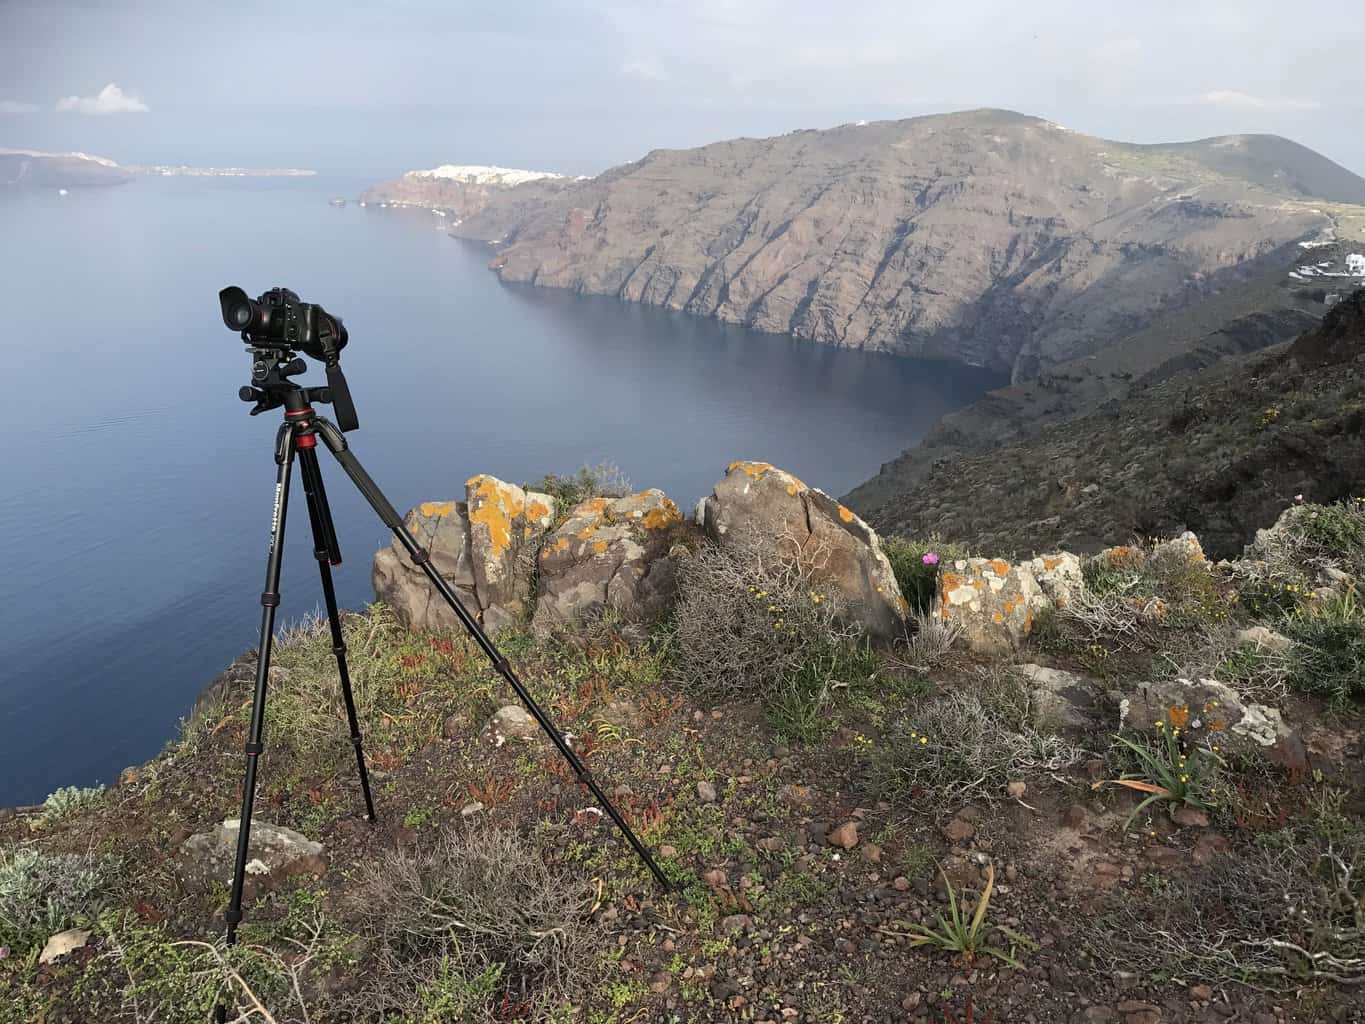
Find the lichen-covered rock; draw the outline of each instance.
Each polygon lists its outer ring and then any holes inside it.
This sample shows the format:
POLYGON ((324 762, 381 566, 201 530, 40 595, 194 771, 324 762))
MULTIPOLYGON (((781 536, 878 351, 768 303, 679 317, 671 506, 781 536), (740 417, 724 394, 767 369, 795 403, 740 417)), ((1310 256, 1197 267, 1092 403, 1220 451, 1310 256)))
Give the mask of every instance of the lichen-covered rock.
POLYGON ((1017 666, 1017 671, 1030 682, 1032 693, 1030 708, 1033 725, 1041 730, 1054 731, 1059 729, 1090 730, 1100 725, 1103 711, 1103 688, 1094 680, 1069 672, 1033 663, 1025 663, 1017 666))
POLYGON ((1122 696, 1119 703, 1119 728, 1147 732, 1155 731, 1162 722, 1164 727, 1178 729, 1192 739, 1204 739, 1227 750, 1240 746, 1245 750, 1260 753, 1275 763, 1292 770, 1301 770, 1307 765, 1304 745, 1285 723, 1279 710, 1269 706, 1244 702, 1230 686, 1213 679, 1174 678, 1146 683, 1122 696))
MULTIPOLYGON (((322 845, 293 830, 257 819, 251 825, 245 878, 250 894, 273 889, 286 879, 306 875, 320 876, 326 869, 325 851, 322 845)), ((235 857, 239 820, 226 819, 210 831, 192 836, 181 845, 179 872, 186 881, 196 886, 230 882, 235 857)))
POLYGON ((595 497, 576 505, 567 520, 546 539, 539 553, 539 587, 532 629, 541 634, 611 608, 628 621, 645 621, 663 613, 676 591, 676 566, 670 553, 683 520, 675 504, 656 488, 619 498, 595 497))
POLYGON ((1024 564, 1032 573, 1041 590, 1057 609, 1073 604, 1085 586, 1079 557, 1071 552, 1061 551, 1041 555, 1024 564))
POLYGON ((808 486, 792 475, 763 462, 736 461, 698 507, 698 522, 714 542, 748 544, 808 568, 812 582, 828 587, 841 597, 847 614, 873 636, 885 638, 901 635, 908 608, 875 531, 853 512, 822 491, 808 486))
MULTIPOLYGON (((479 606, 475 590, 475 577, 470 552, 470 533, 465 502, 433 501, 417 505, 406 515, 404 527, 431 555, 433 567, 456 588, 459 595, 471 611, 477 611, 479 606)), ((392 609, 399 621, 412 630, 460 629, 459 621, 421 571, 412 562, 396 538, 374 556, 372 582, 377 599, 392 609)))
POLYGON ((950 568, 939 572, 936 610, 942 619, 961 628, 963 641, 974 650, 983 653, 997 653, 1021 646, 1032 629, 1034 617, 1039 611, 1052 605, 1052 599, 1045 595, 1027 564, 1012 564, 1002 559, 973 558, 954 562, 950 568))
POLYGON ((1175 559, 1207 565, 1207 559, 1197 536, 1193 532, 1185 531, 1177 537, 1155 544, 1151 555, 1154 560, 1175 559))
POLYGON ((549 495, 528 491, 486 474, 479 474, 466 481, 467 514, 470 534, 469 547, 477 597, 485 627, 495 629, 523 618, 529 606, 530 580, 528 550, 533 552, 553 522, 554 500, 549 495))
MULTIPOLYGON (((554 502, 551 497, 481 474, 466 482, 467 501, 426 501, 408 512, 404 526, 431 555, 434 568, 454 586, 467 607, 490 630, 521 619, 527 611, 530 596, 531 554, 553 520, 554 502)), ((400 622, 412 629, 434 630, 459 628, 459 621, 396 539, 375 555, 372 580, 377 598, 393 609, 400 622)))

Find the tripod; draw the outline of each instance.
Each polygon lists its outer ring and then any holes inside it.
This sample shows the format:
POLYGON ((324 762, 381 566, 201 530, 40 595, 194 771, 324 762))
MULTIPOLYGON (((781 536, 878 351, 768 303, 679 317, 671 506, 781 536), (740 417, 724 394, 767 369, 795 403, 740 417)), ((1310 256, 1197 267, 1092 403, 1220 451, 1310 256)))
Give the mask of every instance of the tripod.
MULTIPOLYGON (((671 886, 654 859, 538 704, 447 582, 433 567, 429 553, 404 529, 402 519, 351 452, 340 428, 315 413, 311 403, 333 401, 330 388, 303 388, 285 379, 289 372, 301 372, 305 365, 299 360, 258 376, 266 388, 243 388, 242 398, 257 401, 255 412, 283 405, 285 421, 277 433, 274 456, 278 467, 265 587, 260 599, 263 607, 257 669, 248 738, 245 746, 246 766, 230 900, 226 915, 226 944, 233 944, 243 915, 241 906, 259 758, 264 749, 262 739, 275 614, 280 603, 279 582, 292 466, 296 458, 300 464, 331 636, 368 821, 376 820, 346 658, 346 652, 330 567, 341 564, 338 542, 327 501, 317 453, 317 442, 320 437, 364 497, 435 588, 563 756, 580 784, 586 786, 663 888, 671 886)), ((217 1019, 224 1020, 225 1008, 220 1003, 217 1019)))

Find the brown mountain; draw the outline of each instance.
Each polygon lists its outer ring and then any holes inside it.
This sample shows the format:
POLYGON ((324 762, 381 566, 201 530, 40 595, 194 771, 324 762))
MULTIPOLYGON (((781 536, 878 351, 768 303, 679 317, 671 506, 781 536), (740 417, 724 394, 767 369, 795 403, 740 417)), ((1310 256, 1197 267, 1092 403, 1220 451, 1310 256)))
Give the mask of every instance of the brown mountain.
POLYGON ((846 347, 943 358, 1008 370, 1018 382, 1132 336, 1154 321, 1285 264, 1299 243, 1364 216, 1365 181, 1297 144, 1268 136, 1238 136, 1172 145, 1129 145, 1079 134, 1040 119, 1005 111, 983 110, 723 142, 689 150, 661 150, 588 180, 535 182, 482 195, 454 233, 498 244, 493 265, 503 279, 617 296, 846 347))

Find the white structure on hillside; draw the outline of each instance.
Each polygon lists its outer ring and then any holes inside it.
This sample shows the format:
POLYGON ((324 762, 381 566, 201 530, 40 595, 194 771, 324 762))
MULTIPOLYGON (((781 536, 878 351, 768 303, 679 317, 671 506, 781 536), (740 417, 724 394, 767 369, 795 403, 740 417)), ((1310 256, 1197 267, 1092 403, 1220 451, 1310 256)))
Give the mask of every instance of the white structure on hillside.
POLYGON ((1348 273, 1357 276, 1361 276, 1365 277, 1365 255, 1354 253, 1347 256, 1346 263, 1348 273))

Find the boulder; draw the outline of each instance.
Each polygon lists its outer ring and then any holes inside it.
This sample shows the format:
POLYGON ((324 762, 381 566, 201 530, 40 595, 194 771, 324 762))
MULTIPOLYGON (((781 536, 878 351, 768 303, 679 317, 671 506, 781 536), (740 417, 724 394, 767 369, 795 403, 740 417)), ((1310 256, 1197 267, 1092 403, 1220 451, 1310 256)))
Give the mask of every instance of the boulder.
POLYGON ((539 725, 531 714, 519 705, 506 705, 498 710, 490 719, 483 729, 483 734, 499 748, 510 739, 529 740, 536 738, 539 734, 539 725))
POLYGON ((1071 605, 1085 587, 1080 560, 1077 555, 1064 551, 1041 555, 1024 564, 1033 575, 1041 590, 1057 609, 1071 605))
MULTIPOLYGON (((327 869, 323 845, 311 840, 296 831, 261 820, 253 820, 250 833, 246 877, 249 888, 255 893, 271 889, 287 878, 305 875, 319 876, 327 869)), ((181 845, 180 873, 187 883, 200 887, 216 883, 230 883, 234 863, 239 820, 227 819, 210 831, 193 835, 181 845)))
MULTIPOLYGON (((472 612, 479 608, 475 591, 475 579, 470 552, 470 534, 466 503, 454 501, 433 501, 420 504, 408 512, 403 526, 431 556, 433 566, 456 590, 458 595, 472 612)), ((436 592, 425 575, 410 560, 403 546, 395 539, 375 555, 372 572, 372 583, 377 599, 390 607, 402 624, 413 630, 460 629, 459 620, 436 592)))
POLYGON ((763 462, 734 461, 698 508, 698 523, 712 541, 722 544, 741 543, 800 564, 809 571, 810 582, 826 587, 840 597, 846 614, 874 637, 887 638, 902 635, 908 607, 874 530, 853 512, 822 491, 808 486, 792 475, 763 462))
POLYGON ((1204 565, 1209 564, 1197 536, 1192 532, 1186 531, 1175 538, 1157 543, 1154 547, 1151 556, 1153 560, 1173 559, 1204 565))
POLYGON ((1030 705, 1032 724, 1040 730, 1055 731, 1060 729, 1089 730, 1101 724, 1102 706, 1102 688, 1095 681, 1073 673, 1032 663, 1017 665, 1015 670, 1029 681, 1032 690, 1030 705))
POLYGON ((1214 679, 1173 678, 1145 683, 1120 697, 1118 728, 1155 733, 1158 722, 1179 730, 1193 741, 1205 740, 1226 750, 1236 748, 1261 754, 1273 762, 1291 770, 1302 770, 1306 765, 1305 747, 1301 741, 1284 722, 1278 709, 1265 705, 1244 702, 1232 688, 1214 679))
MULTIPOLYGON (((495 629, 524 617, 530 601, 531 554, 553 521, 554 500, 548 495, 528 491, 483 473, 466 481, 466 501, 423 502, 408 513, 404 527, 430 552, 434 568, 455 587, 459 596, 487 629, 495 629)), ((377 599, 391 607, 401 622, 412 629, 436 630, 460 628, 458 620, 396 539, 375 555, 372 578, 377 599)))
POLYGON ((469 546, 476 592, 485 627, 493 629, 512 623, 524 617, 529 607, 531 555, 554 520, 554 499, 546 494, 530 492, 486 474, 471 477, 466 483, 467 509, 470 539, 469 546))
POLYGON ((1264 625, 1254 625, 1238 630, 1235 636, 1236 643, 1254 647, 1258 649, 1273 652, 1282 652, 1292 647, 1292 641, 1287 637, 1264 625))
POLYGON ((1034 615, 1053 604, 1052 599, 1045 595, 1027 564, 1012 564, 1002 559, 973 558, 954 562, 951 568, 939 573, 936 606, 940 618, 961 628, 963 641, 978 653, 998 653, 1020 647, 1032 629, 1034 615))
POLYGON ((628 621, 647 621, 664 612, 676 592, 676 564, 671 553, 683 520, 675 504, 660 490, 652 489, 620 498, 595 497, 577 504, 566 521, 547 538, 539 554, 539 587, 532 629, 543 635, 559 626, 569 625, 611 608, 628 621))

